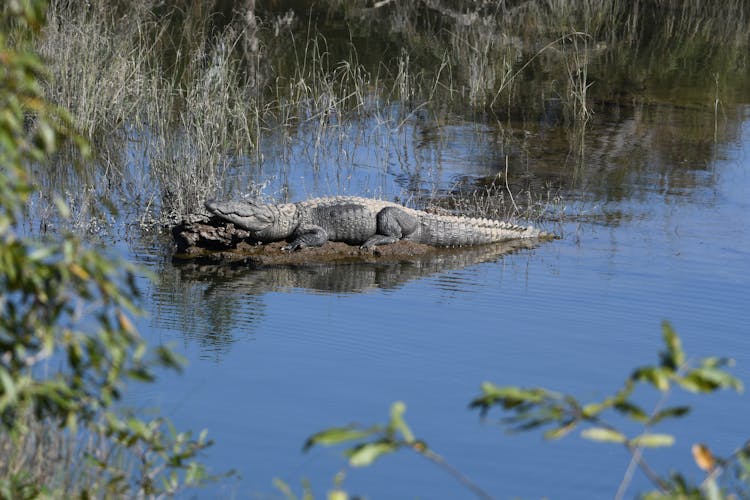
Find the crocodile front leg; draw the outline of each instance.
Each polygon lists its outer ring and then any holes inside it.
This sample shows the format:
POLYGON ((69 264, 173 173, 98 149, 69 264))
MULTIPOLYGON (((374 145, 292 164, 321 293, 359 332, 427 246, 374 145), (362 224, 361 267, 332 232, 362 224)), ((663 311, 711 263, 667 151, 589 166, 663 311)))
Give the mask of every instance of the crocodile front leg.
POLYGON ((290 251, 295 251, 302 248, 309 247, 320 247, 328 241, 328 234, 322 227, 315 225, 308 225, 298 228, 293 234, 293 239, 291 243, 283 248, 283 250, 290 251))
POLYGON ((365 241, 361 246, 363 248, 370 248, 377 245, 391 244, 414 233, 418 226, 419 222, 417 218, 403 210, 396 207, 385 207, 377 215, 377 233, 365 241))

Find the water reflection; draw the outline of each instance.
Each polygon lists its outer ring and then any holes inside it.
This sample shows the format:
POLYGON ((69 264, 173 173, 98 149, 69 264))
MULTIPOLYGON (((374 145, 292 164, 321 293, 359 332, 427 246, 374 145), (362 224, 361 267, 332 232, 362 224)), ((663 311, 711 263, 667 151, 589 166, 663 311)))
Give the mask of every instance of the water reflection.
POLYGON ((187 276, 167 263, 164 263, 151 298, 153 302, 153 319, 159 329, 177 331, 188 341, 197 343, 202 358, 212 359, 218 362, 231 348, 234 343, 252 336, 257 323, 265 316, 266 305, 260 296, 239 290, 234 294, 216 293, 216 289, 221 289, 223 282, 231 282, 232 277, 218 272, 201 280, 187 272, 187 276))
POLYGON ((299 289, 310 292, 328 294, 355 294, 374 289, 396 290, 411 281, 435 275, 435 287, 455 295, 474 289, 473 281, 448 271, 457 271, 480 263, 495 261, 503 255, 522 249, 533 249, 534 241, 513 241, 477 247, 442 249, 426 255, 373 263, 321 264, 290 266, 261 266, 184 263, 174 266, 167 264, 160 273, 160 279, 153 294, 156 320, 160 327, 180 332, 189 340, 197 342, 206 357, 220 359, 238 339, 238 335, 251 336, 265 315, 266 303, 263 295, 272 292, 288 292, 299 289))
POLYGON ((516 200, 524 201, 527 193, 544 196, 545 192, 553 192, 566 204, 576 203, 565 215, 585 223, 592 220, 592 208, 596 213, 595 219, 606 225, 619 220, 619 216, 612 217, 612 213, 620 211, 619 205, 633 202, 642 203, 654 195, 668 201, 680 198, 686 201, 706 203, 706 191, 716 190, 716 167, 741 136, 742 106, 734 107, 717 116, 708 106, 679 107, 653 104, 635 106, 620 106, 595 115, 585 132, 576 137, 567 129, 542 127, 527 129, 524 134, 514 133, 523 125, 511 123, 508 128, 499 125, 480 137, 487 136, 485 142, 475 149, 474 163, 484 162, 494 170, 484 177, 460 172, 460 165, 455 165, 456 180, 452 194, 460 196, 470 196, 492 183, 499 183, 504 191, 506 168, 509 190, 516 194, 516 200))
MULTIPOLYGON (((297 201, 311 196, 349 194, 422 201, 447 192, 457 195, 481 192, 488 183, 499 180, 504 190, 507 172, 508 187, 518 202, 555 193, 565 200, 580 200, 597 204, 630 200, 643 201, 644 196, 655 193, 668 197, 693 195, 695 188, 711 188, 715 181, 711 165, 724 156, 724 149, 738 140, 742 120, 741 107, 729 107, 716 115, 707 97, 705 106, 678 107, 660 104, 614 105, 598 111, 584 131, 573 131, 567 127, 550 127, 542 116, 539 123, 506 121, 483 117, 478 121, 444 118, 438 123, 416 115, 402 122, 385 118, 400 113, 392 111, 381 117, 351 122, 346 128, 313 130, 301 126, 287 139, 271 137, 263 145, 262 161, 236 174, 244 179, 237 186, 248 186, 263 178, 266 194, 289 201, 297 201), (310 145, 310 137, 319 138, 314 147, 310 145)), ((243 190, 227 186, 222 196, 237 196, 243 190)))

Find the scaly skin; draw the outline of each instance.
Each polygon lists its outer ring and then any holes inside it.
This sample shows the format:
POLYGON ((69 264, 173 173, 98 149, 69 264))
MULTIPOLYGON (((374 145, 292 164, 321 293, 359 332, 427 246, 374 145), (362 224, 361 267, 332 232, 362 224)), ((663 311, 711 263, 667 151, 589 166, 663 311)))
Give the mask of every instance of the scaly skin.
POLYGON ((309 246, 321 246, 327 241, 339 241, 368 248, 377 245, 389 244, 401 239, 434 246, 469 246, 518 239, 535 239, 550 238, 554 236, 529 226, 521 226, 497 220, 431 214, 386 201, 359 197, 332 197, 312 199, 292 204, 261 204, 253 202, 226 202, 206 201, 206 208, 215 215, 243 229, 250 231, 257 240, 263 243, 284 240, 292 240, 286 249, 293 250, 309 246))

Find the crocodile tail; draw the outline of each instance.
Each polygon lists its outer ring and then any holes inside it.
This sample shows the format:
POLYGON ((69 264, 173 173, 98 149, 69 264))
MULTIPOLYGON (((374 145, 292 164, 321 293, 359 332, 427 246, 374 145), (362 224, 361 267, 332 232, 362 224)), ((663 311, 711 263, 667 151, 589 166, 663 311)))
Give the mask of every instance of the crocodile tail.
POLYGON ((551 235, 532 226, 526 226, 518 225, 507 222, 489 219, 425 214, 420 219, 419 241, 434 246, 467 246, 499 242, 518 239, 541 239, 550 238, 551 235))

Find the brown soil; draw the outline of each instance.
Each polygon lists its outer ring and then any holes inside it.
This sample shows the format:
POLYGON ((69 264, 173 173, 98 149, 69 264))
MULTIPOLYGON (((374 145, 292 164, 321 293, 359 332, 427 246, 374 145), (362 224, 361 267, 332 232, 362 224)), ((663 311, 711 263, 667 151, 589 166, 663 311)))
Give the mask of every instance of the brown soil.
POLYGON ((305 248, 292 252, 282 250, 287 243, 286 241, 255 245, 244 242, 238 243, 236 247, 230 250, 209 250, 197 247, 189 247, 182 253, 175 254, 174 261, 197 261, 211 263, 245 263, 259 265, 284 265, 349 262, 370 262, 394 260, 401 260, 439 252, 441 249, 418 243, 403 240, 389 245, 385 245, 366 250, 358 247, 339 242, 328 242, 320 247, 305 248))

